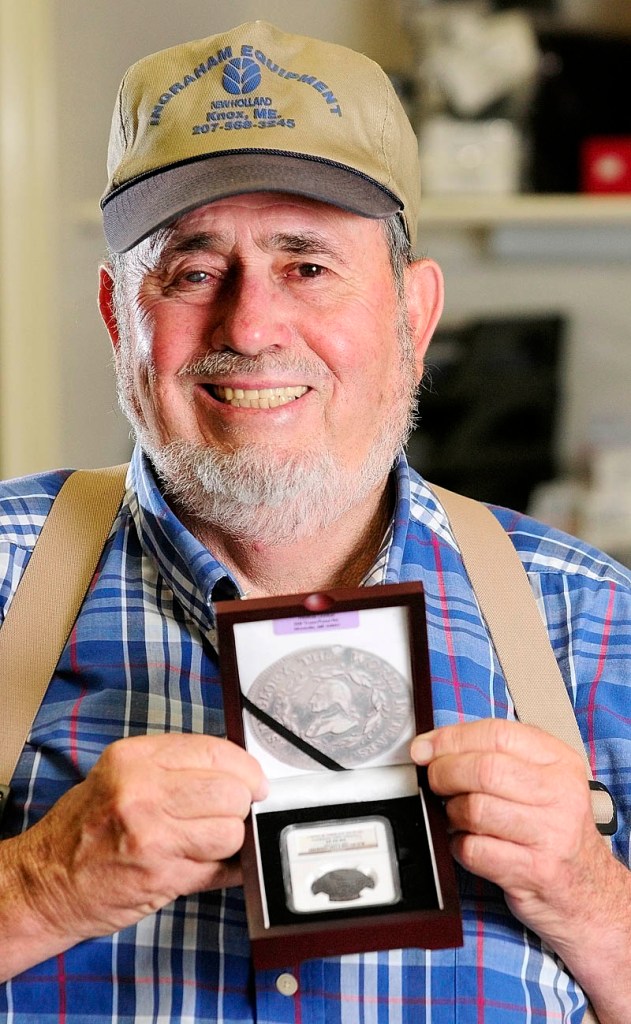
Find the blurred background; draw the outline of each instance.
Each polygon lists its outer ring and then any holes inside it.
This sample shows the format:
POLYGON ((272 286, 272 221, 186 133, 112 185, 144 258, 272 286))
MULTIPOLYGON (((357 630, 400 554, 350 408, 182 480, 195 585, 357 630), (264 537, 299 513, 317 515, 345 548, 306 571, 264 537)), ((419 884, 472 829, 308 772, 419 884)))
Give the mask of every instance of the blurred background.
POLYGON ((116 406, 108 340, 95 306, 97 267, 104 254, 98 201, 105 184, 105 157, 111 114, 119 81, 128 65, 150 52, 261 16, 285 28, 352 46, 380 62, 391 76, 419 135, 424 196, 419 251, 439 260, 446 275, 446 315, 430 351, 419 425, 408 447, 411 460, 429 478, 481 498, 525 510, 580 534, 631 564, 631 105, 628 101, 628 70, 631 58, 631 0, 317 0, 90 0, 2 0, 0 7, 0 474, 7 477, 54 466, 95 466, 124 460, 130 452, 128 429, 116 406))

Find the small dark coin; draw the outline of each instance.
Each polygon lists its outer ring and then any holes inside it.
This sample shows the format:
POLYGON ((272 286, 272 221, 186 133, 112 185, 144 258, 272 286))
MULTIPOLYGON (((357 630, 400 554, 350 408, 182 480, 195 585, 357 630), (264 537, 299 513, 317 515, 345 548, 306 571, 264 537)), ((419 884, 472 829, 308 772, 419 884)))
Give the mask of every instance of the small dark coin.
MULTIPOLYGON (((352 768, 367 764, 397 744, 409 729, 412 716, 411 686, 390 663, 370 652, 340 645, 307 648, 279 659, 267 668, 255 679, 248 693, 249 699, 292 732, 346 768, 352 768)), ((318 763, 255 718, 250 717, 251 728, 259 743, 278 760, 293 767, 316 769, 318 763)))
POLYGON ((339 901, 349 901, 358 899, 363 889, 375 887, 375 882, 372 877, 357 869, 336 869, 326 873, 312 883, 311 890, 315 895, 321 892, 326 894, 332 902, 339 901))

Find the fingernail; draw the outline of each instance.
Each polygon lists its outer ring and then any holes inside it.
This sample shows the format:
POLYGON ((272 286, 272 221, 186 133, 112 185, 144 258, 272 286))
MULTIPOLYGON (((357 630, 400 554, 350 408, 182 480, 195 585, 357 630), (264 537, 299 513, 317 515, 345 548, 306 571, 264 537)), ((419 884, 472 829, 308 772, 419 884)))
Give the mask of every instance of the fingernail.
POLYGON ((413 741, 411 747, 411 755, 414 761, 419 764, 426 764, 432 760, 434 753, 434 749, 433 744, 427 734, 416 737, 413 741))

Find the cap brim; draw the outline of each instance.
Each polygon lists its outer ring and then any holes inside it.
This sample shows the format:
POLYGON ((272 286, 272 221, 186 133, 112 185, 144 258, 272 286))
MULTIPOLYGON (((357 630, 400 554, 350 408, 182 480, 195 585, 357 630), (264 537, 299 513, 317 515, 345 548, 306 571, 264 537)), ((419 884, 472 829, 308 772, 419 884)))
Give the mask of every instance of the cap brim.
POLYGON ((169 223, 188 211, 211 202, 234 195, 268 191, 296 194, 331 204, 357 214, 373 218, 385 218, 401 210, 402 205, 395 195, 374 180, 342 165, 305 156, 281 154, 266 151, 245 150, 212 155, 179 164, 135 179, 102 199, 105 237, 112 252, 125 252, 156 229, 169 223))

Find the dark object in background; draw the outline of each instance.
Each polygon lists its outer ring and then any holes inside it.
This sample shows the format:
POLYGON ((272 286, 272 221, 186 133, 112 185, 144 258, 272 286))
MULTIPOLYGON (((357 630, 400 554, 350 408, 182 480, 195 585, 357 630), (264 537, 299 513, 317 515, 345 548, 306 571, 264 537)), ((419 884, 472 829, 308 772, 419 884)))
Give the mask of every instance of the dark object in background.
POLYGON ((499 11, 517 8, 526 12, 534 12, 557 13, 559 6, 559 0, 492 0, 492 9, 499 11))
POLYGON ((430 383, 422 385, 420 399, 420 423, 409 441, 408 454, 411 464, 432 482, 478 499, 525 511, 532 491, 537 484, 558 475, 554 441, 559 404, 559 371, 565 322, 561 314, 535 316, 507 317, 479 320, 458 328, 440 328, 431 344, 427 362, 430 383))
POLYGON ((631 39, 581 33, 542 33, 538 39, 542 50, 541 73, 533 101, 530 134, 532 153, 529 183, 533 191, 548 193, 578 192, 581 187, 582 150, 585 142, 593 137, 622 137, 631 135, 631 105, 629 101, 629 69, 631 65, 631 39))

